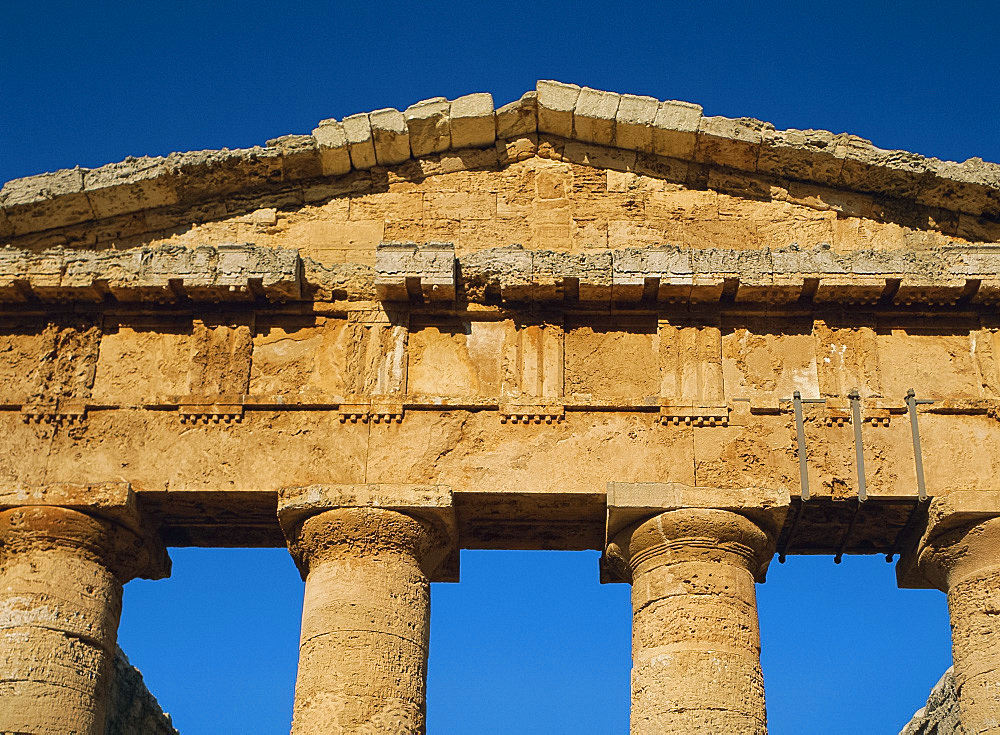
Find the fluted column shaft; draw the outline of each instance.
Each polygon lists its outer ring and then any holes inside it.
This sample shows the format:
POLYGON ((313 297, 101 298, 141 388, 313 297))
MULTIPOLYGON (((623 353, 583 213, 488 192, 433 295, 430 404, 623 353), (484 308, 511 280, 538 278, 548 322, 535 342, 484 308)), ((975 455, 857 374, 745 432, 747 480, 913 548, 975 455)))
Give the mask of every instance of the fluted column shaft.
POLYGON ((766 719, 754 577, 772 553, 772 538, 756 524, 735 512, 711 509, 685 509, 665 512, 619 533, 608 549, 609 558, 617 559, 632 582, 633 646, 631 733, 637 735, 672 733, 766 733, 766 719))
POLYGON ((993 518, 952 530, 933 538, 925 544, 920 554, 920 564, 931 579, 947 593, 951 621, 955 685, 963 730, 968 735, 1000 731, 1000 518, 993 518))
POLYGON ((140 537, 118 525, 61 507, 28 506, 0 512, 0 732, 101 735, 104 731, 122 600, 122 585, 136 573, 136 563, 145 558, 140 537))
POLYGON ((429 579, 420 565, 429 550, 443 541, 431 523, 394 511, 375 508, 347 508, 326 511, 305 520, 292 535, 290 547, 306 574, 306 580, 292 731, 297 735, 337 732, 365 732, 424 733, 430 601, 429 579))

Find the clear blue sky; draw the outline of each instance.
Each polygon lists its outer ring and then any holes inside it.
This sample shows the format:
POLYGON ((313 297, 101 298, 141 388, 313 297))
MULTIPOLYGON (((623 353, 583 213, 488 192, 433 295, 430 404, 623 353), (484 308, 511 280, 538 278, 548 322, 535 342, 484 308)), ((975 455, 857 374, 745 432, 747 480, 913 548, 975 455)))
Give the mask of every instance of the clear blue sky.
MULTIPOLYGON (((709 114, 761 117, 780 126, 855 132, 884 146, 958 160, 973 156, 1000 162, 999 12, 995 3, 592 3, 476 3, 54 2, 8 2, 0 13, 0 181, 62 167, 98 165, 132 155, 259 144, 282 133, 307 133, 319 119, 390 106, 401 108, 428 96, 491 91, 499 104, 515 99, 539 78, 554 78, 600 88, 699 102, 709 114)), ((629 649, 628 587, 597 584, 597 553, 465 552, 460 585, 435 585, 428 720, 430 733, 626 733, 627 729, 629 649)), ((832 561, 797 557, 774 567, 758 591, 772 733, 896 733, 950 662, 946 605, 941 593, 896 590, 891 566, 878 557, 832 561)), ((184 734, 288 732, 302 586, 285 551, 176 550, 171 580, 128 584, 120 642, 184 734)))

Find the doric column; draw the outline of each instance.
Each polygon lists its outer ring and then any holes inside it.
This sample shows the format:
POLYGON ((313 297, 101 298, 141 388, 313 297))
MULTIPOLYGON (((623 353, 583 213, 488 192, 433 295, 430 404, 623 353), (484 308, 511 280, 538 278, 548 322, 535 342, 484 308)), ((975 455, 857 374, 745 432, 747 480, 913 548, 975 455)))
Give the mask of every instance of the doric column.
MULTIPOLYGON (((631 732, 636 735, 667 733, 766 733, 766 713, 754 582, 761 581, 774 547, 775 534, 788 501, 780 500, 767 510, 760 509, 755 520, 730 508, 684 507, 683 496, 698 499, 697 488, 684 488, 672 504, 665 499, 662 504, 675 507, 614 531, 615 509, 621 516, 624 497, 619 484, 618 505, 609 515, 609 528, 613 533, 606 551, 606 563, 619 578, 632 582, 633 644, 631 732)), ((712 495, 726 492, 705 489, 710 503, 712 495)))
MULTIPOLYGON (((296 498, 310 497, 308 492, 283 492, 280 513, 292 553, 306 581, 292 732, 299 735, 333 732, 425 732, 425 702, 430 610, 430 582, 450 577, 441 566, 451 546, 451 532, 438 515, 444 507, 423 508, 406 505, 405 497, 397 500, 406 511, 372 505, 343 506, 339 503, 380 496, 392 500, 393 491, 382 486, 370 493, 369 486, 322 488, 325 499, 300 505, 296 498)), ((404 485, 403 495, 413 495, 404 485)))
POLYGON ((963 731, 968 735, 1000 731, 1000 493, 961 492, 933 500, 929 513, 927 530, 914 555, 916 569, 909 569, 905 558, 900 561, 900 585, 910 587, 936 587, 947 593, 951 622, 955 686, 963 731))
POLYGON ((162 548, 117 522, 65 507, 50 505, 27 505, 0 510, 0 732, 102 734, 105 728, 124 583, 138 575, 160 577, 167 575, 170 565, 162 548))

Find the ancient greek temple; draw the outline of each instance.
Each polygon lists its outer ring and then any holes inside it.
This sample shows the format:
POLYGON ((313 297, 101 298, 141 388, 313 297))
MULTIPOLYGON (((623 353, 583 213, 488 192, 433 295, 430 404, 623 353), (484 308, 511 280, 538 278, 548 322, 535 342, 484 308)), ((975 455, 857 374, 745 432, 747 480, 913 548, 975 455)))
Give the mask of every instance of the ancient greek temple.
POLYGON ((755 592, 773 559, 795 554, 879 554, 896 560, 900 586, 939 589, 949 597, 956 692, 964 733, 1000 732, 1000 166, 974 159, 959 164, 880 148, 852 135, 781 129, 756 120, 704 116, 700 106, 547 82, 497 110, 487 93, 322 121, 310 135, 289 135, 252 149, 188 152, 8 181, 0 199, 0 733, 102 733, 113 715, 116 637, 125 582, 169 575, 168 547, 287 547, 306 581, 292 732, 424 733, 430 582, 459 582, 459 549, 603 549, 593 582, 630 584, 633 594, 631 733, 766 733, 755 592))

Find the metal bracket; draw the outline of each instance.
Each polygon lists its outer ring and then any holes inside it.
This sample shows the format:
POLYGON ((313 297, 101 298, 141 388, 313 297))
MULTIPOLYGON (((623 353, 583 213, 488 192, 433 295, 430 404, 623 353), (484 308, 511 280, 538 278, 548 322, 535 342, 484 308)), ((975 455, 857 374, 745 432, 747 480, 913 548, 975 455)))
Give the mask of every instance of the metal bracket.
POLYGON ((867 499, 867 491, 862 436, 861 401, 859 391, 855 388, 848 395, 851 405, 852 421, 854 429, 858 483, 858 501, 864 503, 867 499))
POLYGON ((910 388, 907 392, 905 400, 910 421, 913 446, 914 450, 915 465, 919 500, 923 501, 927 500, 926 488, 919 431, 917 408, 917 404, 932 404, 933 400, 916 400, 914 389, 910 388))

